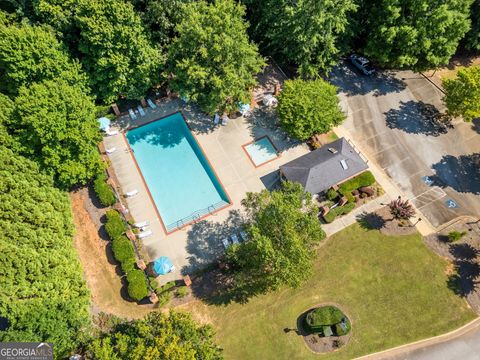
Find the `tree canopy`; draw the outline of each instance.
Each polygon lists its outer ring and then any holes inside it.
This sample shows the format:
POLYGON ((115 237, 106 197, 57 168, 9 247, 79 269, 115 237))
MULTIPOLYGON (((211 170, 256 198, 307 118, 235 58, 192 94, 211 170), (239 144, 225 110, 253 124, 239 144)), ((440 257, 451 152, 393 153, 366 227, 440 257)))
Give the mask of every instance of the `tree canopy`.
POLYGON ((294 80, 287 80, 284 84, 282 92, 278 96, 279 103, 277 108, 277 112, 282 126, 289 135, 301 140, 305 140, 315 134, 328 132, 334 126, 338 125, 344 120, 345 116, 339 106, 339 100, 336 94, 336 87, 321 79, 313 80, 306 80, 296 79, 294 80))
POLYGON ((75 345, 77 340, 77 332, 89 322, 88 315, 89 295, 82 277, 82 271, 72 244, 74 229, 69 201, 66 194, 54 188, 52 178, 41 173, 37 164, 18 155, 2 146, 0 150, 0 245, 0 276, 2 284, 0 292, 0 317, 8 319, 8 328, 4 331, 0 331, 0 341, 52 341, 55 345, 55 353, 64 358, 75 345))
POLYGON ((95 118, 95 108, 91 98, 84 94, 80 88, 72 86, 63 81, 48 80, 28 87, 22 87, 15 99, 15 108, 6 125, 9 132, 18 141, 20 153, 37 161, 42 168, 53 175, 60 186, 67 188, 77 184, 84 184, 94 176, 102 167, 97 145, 100 138, 97 122, 95 118))
POLYGON ((460 41, 470 28, 469 9, 472 0, 452 0, 448 1, 438 0, 375 0, 373 1, 364 1, 362 6, 359 37, 365 39, 364 53, 382 65, 399 68, 410 68, 416 70, 425 70, 447 64, 450 58, 455 52, 460 41))
POLYGON ((132 4, 123 0, 77 0, 75 16, 75 23, 79 31, 79 41, 78 48, 82 64, 89 75, 92 88, 97 97, 107 103, 113 102, 119 97, 138 99, 144 96, 148 88, 160 81, 160 73, 164 60, 158 47, 152 46, 145 33, 140 17, 134 10, 132 4))
POLYGON ((202 0, 185 5, 183 13, 183 19, 177 27, 178 36, 170 46, 169 57, 169 70, 173 75, 170 83, 173 90, 199 104, 202 110, 209 113, 237 110, 240 102, 249 104, 251 99, 251 91, 256 83, 255 75, 262 69, 265 63, 258 53, 257 47, 249 41, 247 34, 247 24, 243 19, 245 11, 244 7, 231 0, 216 0, 210 4, 202 0))
POLYGON ((253 295, 277 289, 281 285, 296 287, 312 274, 312 262, 315 256, 313 246, 319 243, 325 236, 317 216, 318 212, 312 201, 311 194, 305 192, 302 186, 297 183, 284 182, 280 190, 271 191, 265 190, 258 193, 248 193, 242 204, 246 211, 249 223, 248 230, 249 240, 238 245, 231 246, 227 251, 227 259, 234 264, 235 272, 235 289, 240 297, 247 298, 253 295))
POLYGON ((121 322, 110 331, 93 340, 87 345, 86 358, 100 360, 134 360, 138 359, 151 360, 157 359, 168 360, 219 360, 223 359, 220 348, 213 341, 214 330, 208 325, 197 325, 188 314, 170 311, 167 315, 159 312, 153 312, 147 315, 145 319, 126 322, 121 322))
POLYGON ((284 63, 297 65, 299 74, 303 77, 312 78, 329 72, 332 67, 338 62, 339 58, 347 49, 349 33, 349 17, 357 8, 354 0, 300 0, 296 1, 286 0, 268 0, 264 1, 248 0, 246 2, 250 9, 249 13, 253 28, 254 37, 259 40, 262 50, 273 55, 284 63))
POLYGON ((476 118, 480 118, 480 66, 472 66, 472 67, 461 69, 459 70, 455 79, 447 79, 443 80, 443 87, 446 93, 444 99, 445 104, 447 108, 447 113, 451 116, 462 116, 465 121, 471 121, 476 118))
POLYGON ((470 31, 466 35, 465 44, 468 49, 473 50, 480 51, 480 0, 474 0, 470 11, 471 27, 470 31))
POLYGON ((29 86, 36 82, 61 78, 71 85, 75 85, 81 89, 86 89, 87 78, 81 71, 78 61, 71 61, 68 53, 57 39, 51 29, 45 26, 32 26, 24 22, 18 24, 0 25, 0 91, 11 96, 17 95, 20 86, 29 86))

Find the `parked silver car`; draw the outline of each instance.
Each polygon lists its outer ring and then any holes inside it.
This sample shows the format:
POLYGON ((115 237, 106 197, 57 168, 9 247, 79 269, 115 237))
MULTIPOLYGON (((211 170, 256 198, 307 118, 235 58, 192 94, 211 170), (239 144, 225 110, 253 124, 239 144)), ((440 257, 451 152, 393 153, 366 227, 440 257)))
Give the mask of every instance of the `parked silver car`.
POLYGON ((375 73, 375 69, 371 66, 371 64, 369 60, 361 56, 356 54, 352 54, 348 58, 350 62, 364 74, 369 76, 375 73))

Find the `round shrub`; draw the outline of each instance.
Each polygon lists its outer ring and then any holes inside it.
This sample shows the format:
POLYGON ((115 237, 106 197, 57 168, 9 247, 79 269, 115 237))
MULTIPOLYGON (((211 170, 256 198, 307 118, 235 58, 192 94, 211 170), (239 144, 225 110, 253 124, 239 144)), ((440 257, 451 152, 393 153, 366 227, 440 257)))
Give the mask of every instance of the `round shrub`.
POLYGON ((128 288, 127 289, 129 296, 133 299, 137 301, 141 300, 148 295, 148 290, 146 278, 144 273, 140 270, 131 270, 127 275, 128 288))
POLYGON ((126 261, 135 262, 135 254, 133 246, 130 240, 125 236, 120 236, 112 241, 112 249, 114 256, 116 260, 122 263, 126 261))
POLYGON ((331 188, 327 191, 326 195, 327 199, 331 201, 332 201, 338 198, 339 195, 337 191, 332 188, 331 188))
POLYGON ((127 259, 121 262, 121 267, 122 271, 124 274, 128 274, 132 271, 136 269, 135 265, 135 259, 127 259))
POLYGON ((103 206, 110 206, 115 204, 117 200, 114 192, 111 188, 107 183, 105 174, 101 173, 103 174, 98 175, 94 182, 94 190, 100 202, 103 206))
POLYGON ((121 217, 118 211, 112 209, 112 210, 107 211, 106 215, 107 219, 107 221, 105 225, 105 228, 110 239, 113 240, 117 238, 122 235, 125 231, 126 230, 126 226, 121 217))

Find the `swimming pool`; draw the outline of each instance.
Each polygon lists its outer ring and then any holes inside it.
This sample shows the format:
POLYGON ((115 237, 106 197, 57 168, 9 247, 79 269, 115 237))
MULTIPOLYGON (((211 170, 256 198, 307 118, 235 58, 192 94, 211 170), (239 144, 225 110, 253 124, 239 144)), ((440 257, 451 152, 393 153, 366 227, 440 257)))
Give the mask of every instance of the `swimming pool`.
POLYGON ((189 129, 181 113, 177 112, 164 118, 154 121, 131 130, 126 133, 126 137, 145 182, 165 228, 168 233, 224 207, 229 206, 230 200, 196 140, 189 129))
POLYGON ((256 168, 275 159, 279 157, 279 153, 273 144, 268 136, 264 136, 254 141, 243 146, 245 151, 256 168))

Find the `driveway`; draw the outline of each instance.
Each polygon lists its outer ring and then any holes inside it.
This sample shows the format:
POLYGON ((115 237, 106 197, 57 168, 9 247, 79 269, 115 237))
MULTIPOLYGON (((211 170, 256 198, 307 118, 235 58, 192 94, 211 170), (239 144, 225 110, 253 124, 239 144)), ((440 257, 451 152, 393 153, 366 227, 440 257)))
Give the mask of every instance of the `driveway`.
POLYGON ((351 139, 364 153, 390 176, 394 182, 430 222, 435 228, 461 215, 480 216, 480 124, 459 122, 450 129, 432 118, 444 109, 441 99, 443 95, 439 90, 421 75, 409 71, 389 72, 381 72, 371 77, 366 77, 359 74, 349 66, 344 64, 336 68, 331 74, 330 80, 339 87, 341 100, 348 114, 348 118, 342 126, 351 134, 351 139))

